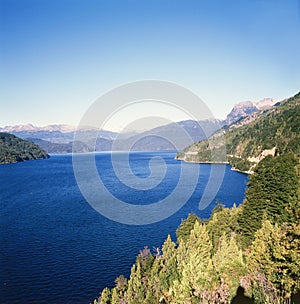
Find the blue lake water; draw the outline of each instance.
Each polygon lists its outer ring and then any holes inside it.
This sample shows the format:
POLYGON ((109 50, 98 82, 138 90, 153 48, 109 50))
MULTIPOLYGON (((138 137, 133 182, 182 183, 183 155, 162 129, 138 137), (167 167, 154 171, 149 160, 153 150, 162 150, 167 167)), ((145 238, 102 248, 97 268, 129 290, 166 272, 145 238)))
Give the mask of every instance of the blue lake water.
POLYGON ((111 220, 98 213, 87 202, 78 188, 73 170, 71 155, 54 155, 49 159, 0 166, 0 200, 1 204, 0 233, 1 250, 0 261, 0 303, 46 303, 50 304, 91 303, 105 286, 114 287, 114 280, 119 274, 129 275, 131 266, 140 250, 146 245, 150 248, 160 247, 169 233, 175 241, 175 231, 182 219, 186 218, 192 211, 202 218, 208 218, 217 200, 229 208, 235 203, 239 204, 243 201, 248 175, 233 171, 226 165, 223 183, 212 203, 203 210, 198 210, 198 204, 210 174, 212 165, 204 164, 188 164, 174 160, 175 152, 163 152, 135 152, 130 154, 130 164, 133 174, 140 178, 148 178, 151 174, 149 160, 155 156, 161 156, 166 164, 166 173, 164 178, 154 189, 142 190, 135 190, 118 181, 111 164, 111 153, 100 153, 95 155, 98 171, 106 186, 113 195, 126 202, 138 205, 156 202, 169 195, 175 188, 182 165, 192 171, 197 165, 200 169, 197 186, 191 197, 179 211, 161 221, 146 225, 126 225, 111 220))

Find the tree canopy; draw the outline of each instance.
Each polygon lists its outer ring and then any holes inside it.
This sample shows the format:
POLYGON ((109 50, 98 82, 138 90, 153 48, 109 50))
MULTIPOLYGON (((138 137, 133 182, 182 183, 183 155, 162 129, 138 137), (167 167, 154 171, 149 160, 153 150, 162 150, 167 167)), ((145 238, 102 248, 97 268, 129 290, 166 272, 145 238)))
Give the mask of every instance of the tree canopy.
POLYGON ((170 236, 166 239, 159 254, 153 253, 146 247, 139 254, 136 262, 132 267, 129 279, 122 277, 116 280, 116 286, 111 290, 105 288, 96 303, 135 303, 170 303, 174 304, 211 303, 230 303, 235 296, 239 286, 245 291, 245 297, 255 303, 285 303, 291 299, 293 294, 300 292, 300 219, 299 215, 300 205, 299 195, 300 191, 299 158, 291 154, 274 157, 267 157, 258 166, 250 179, 245 201, 239 207, 225 208, 220 205, 214 210, 210 219, 204 223, 194 214, 190 214, 187 219, 183 221, 177 231, 177 244, 171 240, 170 236))
POLYGON ((0 133, 0 164, 5 164, 29 160, 48 158, 50 156, 37 145, 29 141, 23 140, 13 135, 6 133, 0 133))

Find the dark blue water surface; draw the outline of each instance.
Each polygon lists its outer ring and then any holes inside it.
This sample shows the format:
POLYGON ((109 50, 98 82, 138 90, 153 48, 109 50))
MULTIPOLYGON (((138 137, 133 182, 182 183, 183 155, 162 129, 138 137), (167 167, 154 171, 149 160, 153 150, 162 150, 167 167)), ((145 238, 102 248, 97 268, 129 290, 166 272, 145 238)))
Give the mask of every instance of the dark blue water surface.
POLYGON ((89 303, 98 296, 101 290, 106 286, 113 287, 115 278, 120 274, 129 275, 131 266, 140 250, 146 245, 150 248, 161 246, 169 233, 175 241, 175 231, 181 221, 192 211, 202 218, 208 218, 217 200, 229 208, 235 203, 240 204, 244 197, 247 179, 247 175, 233 171, 227 165, 223 183, 213 202, 203 211, 198 210, 198 204, 210 173, 211 165, 187 164, 174 160, 175 152, 136 152, 129 155, 132 173, 141 178, 146 178, 150 175, 149 160, 154 156, 162 156, 167 165, 167 171, 164 179, 156 188, 148 190, 134 190, 118 181, 112 169, 109 153, 100 153, 95 155, 98 170, 108 188, 116 197, 134 204, 144 204, 156 202, 170 194, 176 185, 181 166, 200 166, 200 174, 197 187, 190 199, 178 212, 162 221, 153 224, 138 226, 122 224, 109 220, 94 210, 84 199, 77 185, 74 175, 71 155, 54 155, 49 159, 0 166, 0 199, 1 205, 0 240, 1 244, 0 269, 0 303, 46 303, 50 304, 89 303))

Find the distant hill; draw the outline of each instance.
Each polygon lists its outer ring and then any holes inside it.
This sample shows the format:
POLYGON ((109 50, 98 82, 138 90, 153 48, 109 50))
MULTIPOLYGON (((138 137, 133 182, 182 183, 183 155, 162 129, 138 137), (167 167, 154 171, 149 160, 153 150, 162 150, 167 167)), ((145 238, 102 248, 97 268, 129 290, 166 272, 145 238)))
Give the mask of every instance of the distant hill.
MULTIPOLYGON (((72 153, 74 141, 67 143, 55 143, 37 138, 27 138, 27 140, 32 142, 38 145, 48 153, 53 154, 63 154, 72 153)), ((112 140, 104 139, 105 138, 100 138, 96 140, 95 148, 92 140, 91 140, 87 143, 80 142, 76 142, 76 152, 79 153, 84 153, 98 151, 110 151, 112 146, 112 140)))
POLYGON ((27 160, 44 159, 49 157, 49 155, 37 145, 33 143, 19 138, 11 134, 5 133, 0 133, 0 164, 5 164, 18 162, 27 160))
MULTIPOLYGON (((66 143, 55 143, 47 141, 37 138, 27 138, 27 140, 36 144, 46 151, 51 154, 63 154, 72 153, 72 148, 73 144, 72 142, 66 143)), ((87 152, 91 152, 90 148, 86 145, 82 143, 81 142, 80 148, 83 153, 87 152)))
POLYGON ((254 168, 262 159, 268 155, 276 155, 290 152, 300 157, 300 92, 297 95, 282 102, 276 104, 272 107, 250 115, 214 134, 210 139, 210 147, 208 141, 201 141, 188 147, 181 153, 177 154, 177 159, 188 161, 203 162, 207 162, 212 161, 210 149, 220 150, 224 149, 224 145, 220 145, 220 141, 221 135, 224 135, 227 158, 219 160, 227 161, 235 168, 239 170, 252 172, 254 168))

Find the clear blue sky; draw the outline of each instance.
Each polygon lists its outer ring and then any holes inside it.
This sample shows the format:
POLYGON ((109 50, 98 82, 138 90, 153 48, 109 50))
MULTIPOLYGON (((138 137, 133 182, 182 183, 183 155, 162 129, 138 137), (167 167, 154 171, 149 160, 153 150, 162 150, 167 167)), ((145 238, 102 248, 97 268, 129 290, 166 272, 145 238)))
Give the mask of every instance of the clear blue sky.
POLYGON ((0 126, 25 123, 40 125, 55 123, 77 124, 85 111, 94 100, 110 89, 127 82, 145 79, 157 79, 175 82, 192 90, 204 100, 216 117, 224 118, 236 102, 247 100, 257 100, 267 97, 282 99, 292 95, 300 90, 300 16, 299 1, 295 0, 180 0, 0 0, 0 126))

